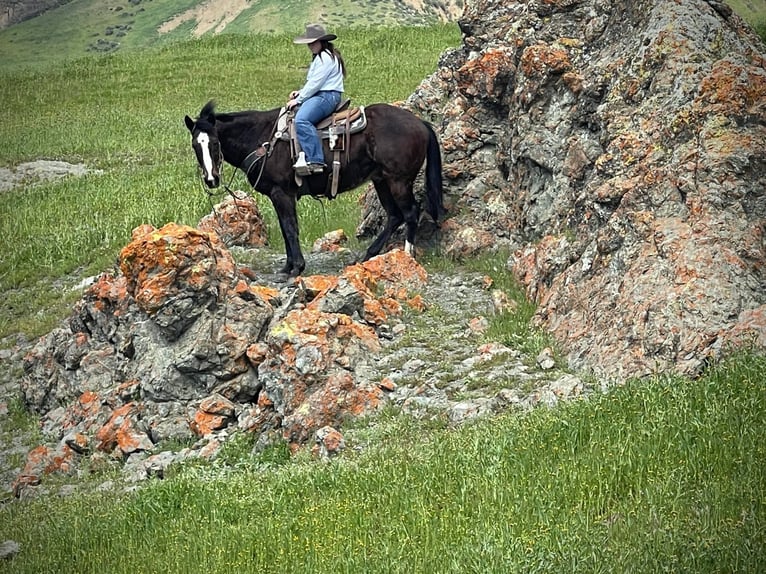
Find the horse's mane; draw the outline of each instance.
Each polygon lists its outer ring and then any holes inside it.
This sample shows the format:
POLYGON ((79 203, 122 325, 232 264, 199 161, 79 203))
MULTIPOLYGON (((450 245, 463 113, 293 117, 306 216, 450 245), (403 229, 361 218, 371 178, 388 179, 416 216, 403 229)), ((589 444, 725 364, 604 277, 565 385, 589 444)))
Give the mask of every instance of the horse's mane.
POLYGON ((216 101, 210 100, 205 104, 200 113, 198 120, 198 125, 211 128, 218 122, 229 123, 243 121, 248 123, 255 122, 259 124, 265 121, 272 122, 276 122, 276 117, 279 111, 279 108, 264 111, 256 110, 249 110, 221 113, 215 113, 216 101))

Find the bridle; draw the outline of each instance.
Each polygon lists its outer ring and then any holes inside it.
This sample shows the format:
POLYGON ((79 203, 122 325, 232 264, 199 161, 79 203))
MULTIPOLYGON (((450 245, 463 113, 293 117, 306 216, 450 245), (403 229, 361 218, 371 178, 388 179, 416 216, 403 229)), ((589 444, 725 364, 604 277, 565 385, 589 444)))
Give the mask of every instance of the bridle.
MULTIPOLYGON (((223 174, 224 158, 219 144, 218 163, 218 172, 222 182, 224 191, 236 199, 236 197, 231 187, 231 185, 238 170, 242 170, 249 184, 249 176, 254 166, 260 162, 260 167, 257 178, 251 186, 254 190, 261 180, 265 168, 266 160, 271 156, 275 144, 279 138, 278 128, 281 117, 289 111, 284 108, 278 115, 274 123, 271 140, 266 142, 248 154, 244 159, 241 167, 235 168, 229 180, 228 184, 223 181, 224 177, 223 174)), ((202 171, 202 167, 198 161, 200 183, 203 189, 210 198, 217 194, 205 186, 202 171)))

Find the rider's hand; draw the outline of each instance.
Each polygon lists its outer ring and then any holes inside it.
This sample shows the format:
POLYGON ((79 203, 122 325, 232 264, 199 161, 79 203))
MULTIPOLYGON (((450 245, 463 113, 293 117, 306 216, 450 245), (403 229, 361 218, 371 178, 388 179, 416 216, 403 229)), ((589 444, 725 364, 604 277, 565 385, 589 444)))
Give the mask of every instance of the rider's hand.
POLYGON ((287 102, 286 106, 288 110, 292 109, 298 105, 298 100, 294 98, 292 99, 291 99, 287 102))

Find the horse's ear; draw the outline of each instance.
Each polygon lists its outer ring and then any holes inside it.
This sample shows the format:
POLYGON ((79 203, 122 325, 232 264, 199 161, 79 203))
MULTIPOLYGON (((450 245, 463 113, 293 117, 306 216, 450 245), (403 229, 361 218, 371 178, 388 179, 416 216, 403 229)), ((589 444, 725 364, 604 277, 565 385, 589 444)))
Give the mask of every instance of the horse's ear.
POLYGON ((193 131, 195 122, 187 115, 186 115, 184 120, 185 120, 186 127, 190 130, 188 131, 193 131))

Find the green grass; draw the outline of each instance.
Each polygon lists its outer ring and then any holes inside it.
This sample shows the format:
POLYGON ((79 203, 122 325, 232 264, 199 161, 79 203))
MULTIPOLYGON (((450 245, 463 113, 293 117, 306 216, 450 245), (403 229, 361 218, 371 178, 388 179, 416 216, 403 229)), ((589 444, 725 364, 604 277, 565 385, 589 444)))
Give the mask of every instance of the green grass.
POLYGON ((366 450, 328 463, 316 463, 300 457, 289 464, 279 455, 276 465, 240 455, 238 466, 194 466, 130 494, 92 494, 17 503, 0 509, 0 539, 14 538, 24 549, 14 560, 0 563, 0 572, 154 572, 160 563, 166 572, 457 572, 759 572, 766 559, 766 357, 742 355, 693 382, 669 377, 630 383, 607 394, 525 414, 508 414, 456 430, 430 428, 427 432, 411 419, 392 415, 365 437, 366 450))
MULTIPOLYGON (((144 222, 159 226, 171 221, 193 225, 212 208, 196 176, 196 165, 183 119, 186 114, 195 116, 208 99, 217 99, 221 111, 255 108, 266 109, 283 104, 289 91, 302 83, 309 58, 305 47, 295 46, 287 36, 226 34, 149 49, 142 52, 84 57, 47 70, 0 69, 0 97, 7 108, 0 145, 0 164, 10 167, 39 158, 81 162, 102 172, 82 178, 28 185, 3 193, 4 207, 0 214, 0 233, 6 248, 0 256, 0 338, 19 331, 31 337, 44 333, 63 315, 59 288, 52 284, 63 276, 79 276, 111 268, 121 247, 129 242, 131 229, 144 222)), ((460 42, 456 25, 440 25, 429 28, 404 28, 393 30, 342 30, 344 56, 350 69, 346 93, 357 104, 405 99, 425 76, 434 71, 440 51, 460 42), (401 47, 407 46, 408 66, 401 66, 401 47)), ((326 206, 307 200, 299 202, 303 247, 331 229, 342 228, 352 237, 359 217, 358 192, 346 194, 326 206)), ((281 250, 283 245, 270 203, 257 194, 274 250, 281 250)), ((232 181, 235 188, 248 188, 241 174, 232 181)), ((230 167, 223 173, 228 182, 234 173, 230 167)))
POLYGON ((728 0, 726 3, 742 18, 752 25, 766 17, 766 0, 728 0))

